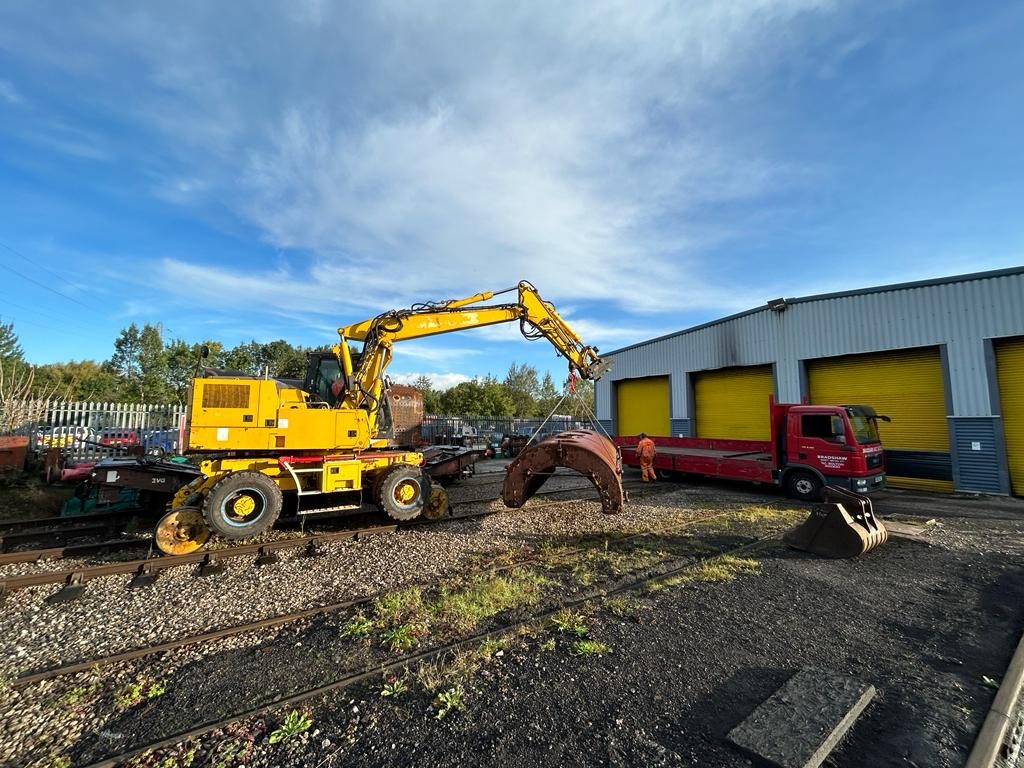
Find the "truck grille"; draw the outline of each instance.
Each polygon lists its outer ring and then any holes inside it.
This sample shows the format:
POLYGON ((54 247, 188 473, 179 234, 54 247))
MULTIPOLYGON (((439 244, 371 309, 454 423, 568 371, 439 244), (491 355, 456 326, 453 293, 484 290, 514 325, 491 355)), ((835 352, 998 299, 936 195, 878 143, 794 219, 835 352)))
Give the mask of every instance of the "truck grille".
POLYGON ((881 467, 883 462, 883 457, 882 453, 876 453, 874 454, 867 455, 866 460, 867 468, 870 469, 881 467))

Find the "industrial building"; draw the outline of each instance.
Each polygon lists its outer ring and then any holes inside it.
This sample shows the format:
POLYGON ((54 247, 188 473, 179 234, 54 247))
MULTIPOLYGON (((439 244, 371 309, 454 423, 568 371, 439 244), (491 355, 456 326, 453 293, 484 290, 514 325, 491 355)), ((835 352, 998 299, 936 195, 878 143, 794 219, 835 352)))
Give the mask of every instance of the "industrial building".
POLYGON ((763 306, 699 326, 619 349, 607 354, 615 368, 596 384, 597 414, 605 428, 617 435, 639 434, 769 440, 768 399, 817 404, 869 404, 892 421, 879 424, 891 487, 1024 496, 1024 267, 1009 269, 798 298, 776 299, 763 306))

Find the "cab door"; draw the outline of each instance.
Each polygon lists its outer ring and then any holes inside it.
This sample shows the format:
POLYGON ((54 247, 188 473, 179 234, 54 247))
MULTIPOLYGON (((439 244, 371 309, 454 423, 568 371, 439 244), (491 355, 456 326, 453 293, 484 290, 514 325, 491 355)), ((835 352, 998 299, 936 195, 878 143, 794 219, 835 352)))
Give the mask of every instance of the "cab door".
POLYGON ((851 458, 853 454, 852 436, 847 434, 845 422, 840 414, 831 410, 805 411, 790 414, 790 432, 787 455, 788 462, 792 464, 801 464, 817 468, 825 475, 845 474, 850 471, 851 458))

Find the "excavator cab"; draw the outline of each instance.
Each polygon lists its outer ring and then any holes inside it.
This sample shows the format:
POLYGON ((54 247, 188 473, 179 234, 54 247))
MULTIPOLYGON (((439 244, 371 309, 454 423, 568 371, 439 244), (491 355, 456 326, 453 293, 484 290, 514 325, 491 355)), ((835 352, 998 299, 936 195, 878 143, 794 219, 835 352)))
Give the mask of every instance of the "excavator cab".
POLYGON ((307 370, 302 389, 311 396, 311 401, 323 403, 332 408, 336 407, 344 396, 346 385, 340 363, 335 355, 331 352, 310 352, 307 358, 307 370), (337 381, 341 382, 340 389, 334 386, 337 381))

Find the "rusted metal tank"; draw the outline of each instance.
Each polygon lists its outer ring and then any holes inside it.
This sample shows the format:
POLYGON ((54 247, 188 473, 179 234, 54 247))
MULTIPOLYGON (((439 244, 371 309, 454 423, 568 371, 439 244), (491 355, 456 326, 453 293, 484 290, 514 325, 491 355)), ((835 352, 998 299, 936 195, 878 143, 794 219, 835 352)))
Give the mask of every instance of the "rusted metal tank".
POLYGON ((26 461, 29 443, 29 436, 4 435, 0 437, 0 472, 20 472, 24 467, 26 461))
POLYGON ((559 466, 570 468, 590 479, 599 492, 604 513, 619 513, 626 499, 622 483, 621 455, 617 447, 607 438, 595 432, 574 430, 559 433, 527 447, 508 465, 502 491, 503 500, 507 507, 518 508, 534 495, 559 466))
POLYGON ((393 444, 401 446, 416 447, 421 443, 421 430, 424 412, 423 400, 421 392, 413 387, 402 385, 391 385, 389 393, 393 427, 393 444))

